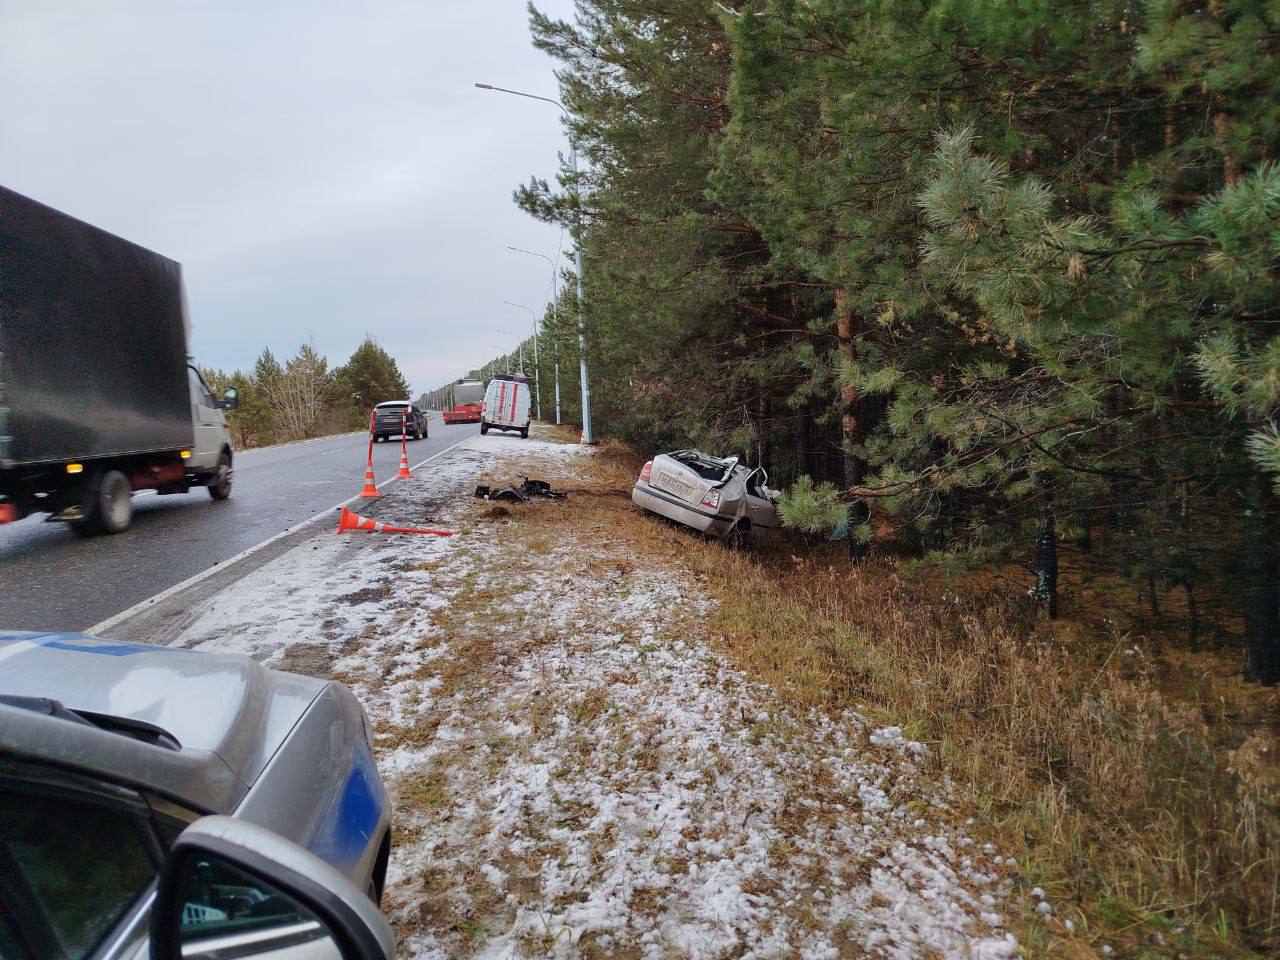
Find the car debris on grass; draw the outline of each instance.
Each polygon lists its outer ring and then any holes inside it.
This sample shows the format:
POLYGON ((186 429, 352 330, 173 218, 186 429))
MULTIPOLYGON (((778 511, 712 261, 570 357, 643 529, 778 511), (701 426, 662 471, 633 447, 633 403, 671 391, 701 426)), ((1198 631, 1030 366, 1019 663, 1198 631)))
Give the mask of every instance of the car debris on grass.
POLYGON ((540 498, 553 499, 565 499, 569 496, 567 492, 553 490, 545 480, 537 480, 526 477, 518 486, 512 482, 500 487, 489 484, 478 484, 475 489, 475 497, 486 500, 503 500, 525 502, 540 498))

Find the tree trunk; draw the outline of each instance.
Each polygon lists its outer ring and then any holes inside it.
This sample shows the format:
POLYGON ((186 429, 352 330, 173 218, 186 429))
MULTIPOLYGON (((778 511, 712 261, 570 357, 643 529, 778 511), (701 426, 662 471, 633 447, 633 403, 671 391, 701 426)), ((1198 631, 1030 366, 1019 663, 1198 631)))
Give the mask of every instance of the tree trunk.
POLYGON ((797 478, 811 474, 810 448, 810 412, 809 405, 805 403, 796 408, 793 415, 793 430, 795 473, 797 478))
POLYGON ((1046 607, 1050 619, 1058 619, 1058 574, 1057 535, 1052 486, 1046 482, 1044 486, 1044 504, 1041 529, 1037 538, 1036 565, 1036 581, 1034 591, 1036 599, 1046 607))
POLYGON ((770 396, 762 393, 759 402, 758 428, 757 432, 759 464, 768 471, 776 471, 776 466, 772 460, 773 454, 771 432, 772 406, 770 396))
POLYGON ((1280 500, 1269 477, 1259 472, 1253 478, 1249 504, 1246 514, 1245 544, 1246 556, 1245 605, 1246 638, 1244 672, 1246 679, 1263 684, 1280 684, 1280 500))
MULTIPOLYGON (((841 387, 840 400, 841 426, 842 478, 846 491, 855 487, 862 481, 862 466, 854 451, 862 439, 862 425, 859 418, 859 395, 856 385, 846 384, 841 387)), ((842 366, 854 363, 857 358, 855 343, 858 331, 844 289, 835 292, 838 356, 842 366)), ((849 559, 855 564, 861 562, 867 554, 868 545, 855 535, 855 530, 863 525, 869 516, 866 500, 858 499, 849 505, 849 559)))

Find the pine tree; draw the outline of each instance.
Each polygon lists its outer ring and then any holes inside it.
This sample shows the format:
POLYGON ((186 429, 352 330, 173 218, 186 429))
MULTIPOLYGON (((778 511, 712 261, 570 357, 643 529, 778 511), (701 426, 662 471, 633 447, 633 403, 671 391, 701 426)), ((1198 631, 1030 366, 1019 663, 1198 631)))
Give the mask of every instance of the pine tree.
POLYGON ((252 389, 240 399, 241 418, 246 430, 254 439, 255 445, 264 445, 276 442, 281 438, 277 436, 278 418, 270 400, 272 392, 283 375, 283 369, 269 349, 265 349, 255 362, 250 378, 252 389))
POLYGON ((364 340, 352 353, 346 364, 334 371, 332 401, 346 412, 346 417, 353 428, 367 422, 370 410, 379 402, 408 398, 411 391, 394 358, 369 335, 364 340))

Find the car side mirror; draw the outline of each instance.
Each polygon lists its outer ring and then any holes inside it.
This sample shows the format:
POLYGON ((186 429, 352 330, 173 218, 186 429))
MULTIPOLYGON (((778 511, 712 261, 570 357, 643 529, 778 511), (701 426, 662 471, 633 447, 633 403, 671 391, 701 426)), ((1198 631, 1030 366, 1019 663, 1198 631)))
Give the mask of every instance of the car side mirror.
POLYGON ((224 392, 223 398, 219 405, 222 409, 229 410, 235 410, 238 406, 238 392, 237 388, 229 387, 224 392))
POLYGON ((390 925, 367 895, 333 867, 301 847, 260 826, 225 816, 209 816, 192 823, 176 840, 162 868, 150 920, 150 960, 212 960, 292 955, 319 960, 394 960, 395 942, 390 925))

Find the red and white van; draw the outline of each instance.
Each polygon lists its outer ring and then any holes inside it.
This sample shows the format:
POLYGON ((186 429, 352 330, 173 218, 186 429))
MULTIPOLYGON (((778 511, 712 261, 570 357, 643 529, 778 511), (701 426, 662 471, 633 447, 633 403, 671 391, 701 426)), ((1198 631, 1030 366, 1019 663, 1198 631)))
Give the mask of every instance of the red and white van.
POLYGON ((523 376, 498 374, 490 381, 485 394, 481 418, 481 433, 487 433, 490 428, 506 431, 518 431, 523 438, 528 436, 530 420, 530 394, 528 382, 523 376))

